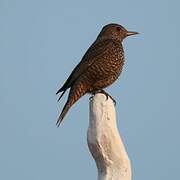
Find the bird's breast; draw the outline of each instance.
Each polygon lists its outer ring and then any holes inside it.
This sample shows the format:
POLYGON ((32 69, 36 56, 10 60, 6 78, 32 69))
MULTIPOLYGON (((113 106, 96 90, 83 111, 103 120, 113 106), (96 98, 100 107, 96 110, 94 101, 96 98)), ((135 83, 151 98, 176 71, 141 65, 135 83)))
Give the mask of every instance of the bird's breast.
POLYGON ((108 74, 109 72, 109 75, 114 75, 119 76, 119 75, 121 72, 123 67, 124 61, 124 54, 123 47, 121 45, 117 44, 113 44, 104 55, 103 57, 103 61, 102 66, 103 64, 106 68, 108 74))
POLYGON ((82 81, 86 83, 90 88, 89 92, 90 91, 92 91, 104 88, 112 84, 119 76, 122 70, 122 69, 124 62, 124 52, 122 46, 118 44, 119 45, 115 44, 112 43, 105 51, 101 53, 91 66, 84 72, 83 76, 81 76, 82 81))

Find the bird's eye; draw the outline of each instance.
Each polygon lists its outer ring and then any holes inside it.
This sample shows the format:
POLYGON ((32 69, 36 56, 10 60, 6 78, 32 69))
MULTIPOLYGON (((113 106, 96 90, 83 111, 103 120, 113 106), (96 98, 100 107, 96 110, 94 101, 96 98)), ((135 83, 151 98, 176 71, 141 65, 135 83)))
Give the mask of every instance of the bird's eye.
POLYGON ((116 30, 119 31, 122 29, 120 27, 116 27, 116 30))

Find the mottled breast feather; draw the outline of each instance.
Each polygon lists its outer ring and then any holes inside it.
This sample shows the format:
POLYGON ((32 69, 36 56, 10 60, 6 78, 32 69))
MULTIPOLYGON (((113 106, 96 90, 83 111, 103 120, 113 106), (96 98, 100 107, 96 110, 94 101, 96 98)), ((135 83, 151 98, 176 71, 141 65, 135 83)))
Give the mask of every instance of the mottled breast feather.
POLYGON ((111 40, 106 49, 101 55, 97 56, 96 60, 92 63, 82 75, 80 78, 80 79, 84 81, 86 85, 89 84, 90 90, 92 92, 98 90, 98 89, 102 89, 112 84, 119 76, 122 70, 124 62, 124 53, 123 48, 120 42, 115 40, 111 40))

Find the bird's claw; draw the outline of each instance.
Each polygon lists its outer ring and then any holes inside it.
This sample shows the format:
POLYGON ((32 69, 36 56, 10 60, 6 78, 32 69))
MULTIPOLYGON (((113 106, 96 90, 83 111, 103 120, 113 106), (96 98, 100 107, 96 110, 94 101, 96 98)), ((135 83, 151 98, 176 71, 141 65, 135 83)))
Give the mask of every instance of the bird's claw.
POLYGON ((91 101, 93 99, 94 95, 90 96, 89 100, 91 101))
POLYGON ((89 100, 92 100, 95 95, 95 94, 100 93, 104 94, 106 96, 106 100, 108 100, 109 96, 110 97, 116 107, 116 102, 114 98, 106 92, 103 90, 99 90, 94 92, 93 91, 91 98, 90 96, 89 100))
POLYGON ((108 100, 109 96, 110 97, 116 107, 116 102, 114 98, 109 94, 103 90, 102 90, 98 93, 101 93, 105 95, 106 96, 106 100, 108 100))

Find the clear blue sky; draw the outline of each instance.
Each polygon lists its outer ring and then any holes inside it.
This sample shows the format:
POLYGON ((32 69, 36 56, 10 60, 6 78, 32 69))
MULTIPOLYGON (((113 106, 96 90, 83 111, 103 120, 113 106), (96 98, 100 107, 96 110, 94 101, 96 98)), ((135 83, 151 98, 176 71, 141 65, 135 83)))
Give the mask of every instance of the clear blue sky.
POLYGON ((0 7, 0 180, 43 180, 80 179, 92 180, 97 178, 96 166, 88 150, 86 142, 86 133, 88 126, 88 110, 89 96, 84 96, 69 112, 60 128, 56 128, 55 123, 60 112, 66 100, 67 94, 58 104, 55 92, 61 86, 87 49, 97 36, 103 25, 113 22, 124 25, 127 29, 141 32, 139 36, 130 37, 124 41, 124 45, 126 56, 126 62, 122 76, 108 91, 117 101, 118 126, 125 143, 128 153, 132 162, 133 180, 161 180, 180 179, 180 139, 180 94, 180 34, 179 8, 180 4, 178 0, 153 0, 149 1, 139 0, 134 1, 126 0, 99 1, 93 0, 89 1, 79 0, 75 1, 45 0, 0 0, 0 7))

